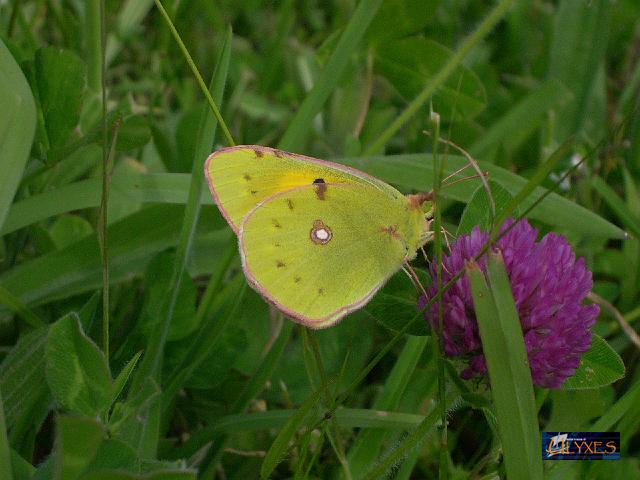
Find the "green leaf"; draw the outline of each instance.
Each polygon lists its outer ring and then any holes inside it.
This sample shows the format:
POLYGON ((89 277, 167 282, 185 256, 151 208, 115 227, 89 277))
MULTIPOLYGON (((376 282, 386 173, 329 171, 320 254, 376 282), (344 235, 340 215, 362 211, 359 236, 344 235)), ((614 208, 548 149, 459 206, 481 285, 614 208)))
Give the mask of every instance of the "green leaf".
POLYGON ((593 431, 607 431, 611 430, 631 411, 637 410, 637 407, 640 403, 640 382, 637 382, 627 390, 622 397, 618 399, 615 403, 604 415, 594 422, 592 427, 593 431))
MULTIPOLYGON (((381 324, 393 331, 397 332, 403 328, 407 322, 413 321, 417 311, 417 300, 414 285, 404 272, 400 272, 390 278, 392 279, 382 288, 364 308, 365 312, 381 324)), ((406 332, 411 335, 425 336, 430 334, 426 321, 417 322, 406 332)))
POLYGON ((493 28, 506 13, 511 5, 512 0, 500 0, 486 16, 474 31, 461 42, 457 50, 437 72, 430 79, 416 97, 412 99, 404 111, 393 120, 365 151, 365 155, 368 156, 383 151, 386 144, 424 105, 433 95, 436 90, 444 83, 463 61, 468 54, 493 28))
POLYGON ((410 434, 403 438, 401 442, 381 459, 370 467, 362 477, 365 480, 375 480, 386 477, 387 472, 396 466, 405 458, 418 448, 424 441, 426 437, 435 427, 436 421, 440 413, 438 409, 433 409, 429 414, 423 417, 421 422, 417 426, 410 434))
POLYGON ((490 286, 486 283, 483 273, 475 263, 468 265, 467 272, 470 283, 483 351, 489 375, 507 473, 510 478, 523 478, 542 479, 543 473, 541 458, 539 454, 540 441, 531 376, 520 323, 501 254, 489 254, 488 267, 490 286))
MULTIPOLYGON (((25 262, 0 274, 0 284, 9 290, 25 304, 36 305, 55 299, 97 289, 102 285, 102 269, 97 240, 95 234, 63 249, 25 262)), ((109 226, 109 250, 111 266, 110 279, 113 284, 140 274, 154 255, 176 244, 184 210, 183 207, 172 205, 158 205, 144 209, 109 226)), ((232 234, 227 228, 218 232, 210 232, 213 227, 222 226, 223 221, 217 212, 210 210, 206 220, 202 222, 202 230, 213 236, 197 237, 192 268, 205 258, 209 268, 221 259, 215 254, 232 234)), ((196 272, 206 272, 206 269, 196 269, 196 272)))
POLYGON ((74 412, 91 416, 95 416, 102 413, 109 407, 113 394, 113 387, 110 373, 103 354, 99 348, 82 331, 79 319, 74 312, 59 320, 50 327, 46 348, 46 369, 47 381, 54 396, 61 405, 74 412))
POLYGON ((143 474, 129 473, 118 471, 113 471, 92 472, 82 477, 82 480, 196 480, 196 472, 192 470, 169 470, 167 469, 143 474))
POLYGON ((95 455, 106 434, 102 425, 92 418, 81 417, 59 416, 56 423, 55 468, 54 480, 76 480, 91 461, 95 455))
MULTIPOLYGON (((540 186, 553 170, 560 160, 562 160, 568 153, 572 143, 568 140, 557 148, 536 170, 534 174, 504 207, 498 215, 493 227, 492 236, 494 236, 505 220, 517 210, 528 198, 535 197, 532 193, 540 186)), ((537 197, 532 200, 537 200, 537 197)))
POLYGON ((5 420, 4 410, 1 391, 0 394, 0 477, 7 480, 13 480, 13 476, 10 445, 7 433, 7 426, 5 420))
MULTIPOLYGON (((159 380, 161 372, 161 364, 179 296, 181 292, 181 284, 186 273, 189 260, 193 255, 197 227, 201 211, 201 200, 204 187, 204 171, 200 163, 211 150, 219 120, 210 110, 203 106, 195 144, 195 152, 186 205, 180 228, 180 234, 177 245, 175 259, 172 263, 172 271, 166 298, 160 320, 151 331, 140 367, 133 380, 133 388, 137 388, 145 378, 150 377, 159 380)), ((217 112, 215 105, 221 105, 229 67, 233 35, 230 27, 226 33, 208 89, 205 93, 210 94, 211 108, 217 112)), ((197 328, 197 316, 193 315, 194 322, 189 327, 197 328)), ((221 127, 233 144, 225 125, 221 127)), ((162 5, 157 4, 162 12, 162 5)))
POLYGON ((72 131, 78 123, 86 79, 82 60, 72 52, 55 47, 44 47, 35 52, 35 74, 39 100, 44 122, 48 143, 53 152, 54 156, 64 147, 72 131))
POLYGON ((177 392, 182 388, 193 373, 210 355, 215 353, 219 347, 219 343, 224 339, 223 335, 232 320, 237 318, 238 311, 246 292, 246 283, 241 275, 237 275, 219 294, 214 301, 220 306, 213 311, 215 315, 213 319, 202 323, 190 342, 178 365, 174 368, 166 384, 164 393, 165 403, 169 403, 177 392))
POLYGON ((367 33, 367 39, 374 44, 380 44, 391 39, 407 37, 408 35, 419 33, 432 22, 438 5, 437 0, 385 0, 371 23, 367 33))
POLYGON ((42 397, 49 397, 45 376, 45 348, 47 337, 48 327, 43 327, 21 337, 9 353, 0 366, 0 389, 3 399, 7 425, 11 430, 20 419, 31 421, 32 409, 36 407, 42 397))
POLYGON ((335 48, 310 92, 297 110, 287 129, 278 144, 279 148, 290 151, 299 150, 304 144, 314 118, 320 112, 330 95, 335 89, 353 53, 354 53, 383 0, 361 0, 343 31, 335 48))
POLYGON ((590 349, 582 355, 579 366, 575 374, 566 380, 562 386, 563 389, 568 390, 593 389, 608 385, 624 377, 625 373, 625 365, 620 357, 607 342, 596 334, 592 334, 592 343, 590 349))
MULTIPOLYGON (((404 190, 430 191, 433 180, 432 154, 407 154, 401 155, 375 156, 337 159, 337 162, 353 166, 388 182, 399 186, 404 190)), ((612 238, 625 238, 624 232, 616 226, 597 214, 555 193, 551 193, 541 203, 528 213, 528 217, 538 220, 548 225, 557 226, 588 236, 612 238)), ((499 183, 513 195, 517 194, 527 183, 527 179, 488 162, 479 162, 480 168, 489 173, 489 177, 499 183)), ((478 181, 466 181, 444 188, 441 193, 443 197, 465 202, 469 201, 478 185, 478 181)), ((467 165, 467 160, 461 156, 448 155, 443 172, 445 176, 467 165)), ((522 211, 526 209, 547 190, 539 186, 517 207, 522 211)))
MULTIPOLYGON (((386 42, 378 47, 376 59, 376 67, 394 86, 405 99, 411 99, 417 96, 438 71, 443 68, 453 54, 449 49, 432 40, 421 37, 412 37, 386 42)), ((441 84, 432 97, 434 111, 450 114, 457 118, 471 118, 484 109, 486 101, 485 90, 480 80, 474 72, 462 65, 458 65, 446 80, 441 84)))
POLYGON ((90 235, 94 232, 93 228, 87 220, 79 216, 73 215, 62 215, 55 220, 49 231, 51 238, 57 249, 61 249, 73 243, 78 240, 90 235))
POLYGON ((598 176, 594 176, 591 181, 592 186, 604 200, 618 218, 630 232, 632 232, 636 239, 640 239, 640 218, 634 214, 621 198, 617 195, 615 191, 598 176))
MULTIPOLYGON (((493 226, 492 224, 491 211, 490 205, 485 188, 481 185, 478 186, 464 210, 459 223, 456 235, 469 234, 472 230, 474 226, 478 226, 481 231, 490 231, 493 226)), ((507 190, 498 183, 490 179, 488 183, 495 205, 496 215, 499 215, 504 208, 513 197, 507 190)))
POLYGON ((118 135, 116 141, 116 149, 119 151, 129 151, 143 147, 151 140, 151 130, 149 125, 147 119, 139 115, 132 115, 126 118, 125 118, 118 130, 118 135))
POLYGON ((2 173, 0 177, 0 229, 2 228, 20 181, 31 149, 36 123, 36 112, 34 100, 30 89, 22 72, 4 43, 0 40, 0 97, 0 151, 0 169, 2 173))
POLYGON ((591 3, 586 3, 581 0, 562 0, 554 19, 553 38, 549 51, 550 55, 548 71, 550 78, 556 78, 573 92, 573 101, 560 110, 555 121, 556 127, 555 138, 559 141, 563 141, 570 135, 577 133, 584 125, 586 119, 591 117, 587 114, 598 72, 606 51, 611 5, 608 0, 597 0, 591 3))
POLYGON ((14 480, 33 480, 32 477, 36 469, 13 449, 11 451, 11 464, 14 477, 14 480))
POLYGON ((160 430, 161 398, 159 387, 152 377, 146 377, 137 388, 131 388, 126 401, 115 405, 109 422, 111 431, 116 432, 116 437, 132 447, 139 458, 155 458, 160 430))
POLYGON ((122 369, 116 378, 114 382, 113 397, 111 404, 112 404, 116 401, 126 385, 127 382, 135 368, 142 354, 142 351, 139 351, 132 357, 122 369))
POLYGON ((119 469, 117 470, 135 469, 139 466, 140 462, 136 455, 135 451, 126 443, 116 439, 110 438, 106 438, 100 445, 91 461, 87 466, 85 470, 86 474, 81 477, 84 478, 94 472, 108 469, 110 470, 119 469))
MULTIPOLYGON (((375 410, 394 410, 398 408, 403 395, 410 384, 411 379, 427 344, 428 338, 424 337, 408 337, 404 347, 385 382, 384 386, 372 406, 375 410)), ((388 431, 381 429, 361 430, 348 451, 348 458, 350 470, 353 476, 357 478, 376 460, 384 442, 388 437, 388 431)))
MULTIPOLYGON (((175 252, 161 252, 152 259, 145 270, 144 279, 145 284, 144 303, 139 321, 145 337, 148 338, 161 322, 166 310, 166 300, 171 291, 172 285, 173 265, 175 261, 175 252)), ((196 286, 187 272, 182 272, 182 277, 179 283, 179 290, 176 296, 172 321, 169 328, 168 339, 170 341, 181 339, 191 334, 198 327, 196 313, 196 286)))
POLYGON ((469 152, 475 157, 487 157, 492 150, 502 146, 508 153, 513 152, 538 129, 542 126, 547 117, 549 111, 558 111, 572 99, 572 93, 559 81, 552 78, 538 86, 530 92, 496 121, 494 121, 489 129, 481 134, 478 140, 469 148, 469 152))

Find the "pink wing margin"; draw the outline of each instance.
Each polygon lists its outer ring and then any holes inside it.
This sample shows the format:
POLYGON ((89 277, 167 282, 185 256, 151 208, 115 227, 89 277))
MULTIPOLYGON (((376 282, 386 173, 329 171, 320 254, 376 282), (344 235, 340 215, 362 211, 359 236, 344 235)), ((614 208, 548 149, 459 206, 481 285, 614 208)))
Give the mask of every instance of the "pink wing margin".
MULTIPOLYGON (((370 181, 376 185, 380 185, 381 181, 373 176, 354 168, 337 163, 288 152, 269 147, 254 145, 239 145, 237 146, 223 148, 214 152, 206 159, 204 167, 205 177, 215 202, 223 216, 237 235, 239 234, 240 226, 233 223, 228 213, 221 203, 213 180, 210 174, 209 167, 218 156, 240 150, 251 150, 264 153, 272 154, 278 157, 284 156, 305 162, 312 163, 327 168, 331 168, 346 173, 350 174, 356 177, 370 181)), ((262 157, 257 156, 256 160, 262 157)))

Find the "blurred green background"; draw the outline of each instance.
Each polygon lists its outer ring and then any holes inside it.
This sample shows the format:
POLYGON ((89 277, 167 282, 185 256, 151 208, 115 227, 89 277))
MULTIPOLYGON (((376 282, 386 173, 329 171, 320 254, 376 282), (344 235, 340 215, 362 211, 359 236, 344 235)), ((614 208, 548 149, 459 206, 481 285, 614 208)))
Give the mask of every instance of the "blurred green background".
MULTIPOLYGON (((369 307, 309 340, 300 328, 280 319, 244 282, 237 255, 236 240, 202 184, 202 164, 210 151, 228 145, 192 72, 154 1, 138 0, 98 0, 6 0, 0 3, 0 266, 0 388, 4 411, 0 444, 0 478, 259 478, 266 453, 276 478, 362 478, 413 429, 433 408, 438 394, 432 343, 422 323, 399 341, 365 376, 364 368, 415 313, 415 293, 408 279, 399 273, 369 307), (331 388, 338 390, 364 375, 332 419, 318 424, 312 346, 316 338, 331 388), (104 277, 101 242, 105 217, 110 290, 107 313, 101 308, 104 277), (107 216, 101 214, 104 164, 109 182, 107 216), (108 359, 103 353, 105 314, 109 315, 108 359), (105 28, 104 64, 100 22, 105 28), (286 425, 295 410, 302 419, 286 425), (107 100, 103 117, 102 82, 107 100)), ((514 195, 565 140, 571 147, 541 186, 557 190, 528 215, 542 233, 552 229, 565 235, 594 272, 594 291, 612 305, 603 310, 595 329, 625 361, 626 377, 613 384, 587 390, 535 391, 541 430, 621 430, 624 454, 620 462, 565 464, 546 469, 548 478, 640 478, 640 393, 637 364, 639 351, 613 318, 618 311, 634 329, 640 317, 640 135, 640 3, 634 0, 476 2, 451 0, 271 1, 166 0, 162 3, 205 80, 236 143, 266 145, 358 166, 407 192, 431 190, 433 138, 425 134, 432 110, 440 115, 442 136, 470 152, 502 187, 514 195), (395 127, 408 107, 415 109, 395 127)), ((449 394, 466 393, 449 406, 449 477, 495 478, 505 471, 486 384, 461 384, 452 362, 447 376, 449 394)), ((391 469, 396 478, 436 478, 441 458, 436 425, 391 469)), ((463 210, 479 183, 471 180, 443 190, 439 206, 447 229, 455 235, 463 210)), ((449 170, 463 161, 457 151, 448 148, 449 170)))

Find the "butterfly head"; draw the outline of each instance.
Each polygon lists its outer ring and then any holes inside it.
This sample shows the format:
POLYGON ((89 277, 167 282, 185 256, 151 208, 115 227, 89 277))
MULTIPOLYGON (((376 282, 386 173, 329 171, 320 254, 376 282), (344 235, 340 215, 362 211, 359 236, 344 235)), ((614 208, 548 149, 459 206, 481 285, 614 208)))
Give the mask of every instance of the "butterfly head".
POLYGON ((434 207, 433 192, 426 192, 428 193, 409 194, 407 197, 409 204, 409 208, 418 214, 420 219, 419 221, 421 225, 419 236, 417 240, 417 247, 419 248, 433 239, 433 233, 431 229, 431 225, 434 213, 434 207))

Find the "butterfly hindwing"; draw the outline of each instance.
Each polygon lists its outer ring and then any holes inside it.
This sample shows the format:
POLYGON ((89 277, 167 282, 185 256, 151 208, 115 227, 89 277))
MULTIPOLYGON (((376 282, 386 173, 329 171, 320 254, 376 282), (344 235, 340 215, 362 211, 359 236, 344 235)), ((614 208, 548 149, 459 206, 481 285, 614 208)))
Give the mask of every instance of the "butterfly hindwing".
POLYGON ((416 251, 422 216, 409 206, 405 197, 396 198, 367 184, 327 184, 307 185, 278 193, 262 201, 243 219, 239 233, 241 255, 246 276, 255 289, 288 315, 314 328, 326 327, 365 304, 390 276, 400 268, 404 259, 413 255, 416 251))
POLYGON ((346 166, 261 146, 239 146, 222 149, 214 153, 206 160, 205 173, 216 202, 222 213, 236 233, 244 216, 261 201, 277 193, 316 182, 327 183, 342 183, 368 186, 398 198, 402 196, 397 190, 372 176, 346 166))

